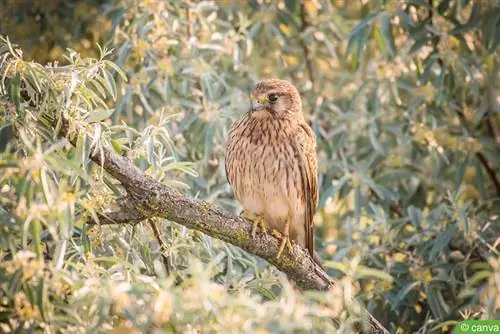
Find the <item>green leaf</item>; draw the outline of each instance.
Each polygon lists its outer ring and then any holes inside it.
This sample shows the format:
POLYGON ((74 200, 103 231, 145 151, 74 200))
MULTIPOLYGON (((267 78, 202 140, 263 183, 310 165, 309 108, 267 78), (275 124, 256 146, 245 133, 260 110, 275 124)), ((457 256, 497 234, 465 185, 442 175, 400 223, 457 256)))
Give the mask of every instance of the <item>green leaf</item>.
POLYGON ((475 184, 479 192, 481 200, 486 200, 488 196, 488 194, 485 185, 488 183, 486 183, 482 169, 481 163, 476 159, 474 163, 476 175, 475 180, 475 184))
POLYGON ((418 287, 421 283, 420 281, 417 281, 407 284, 402 288, 391 302, 391 310, 393 311, 397 309, 408 293, 410 293, 414 288, 418 287))
POLYGON ((446 247, 447 247, 452 238, 458 230, 458 228, 456 225, 452 225, 438 235, 438 237, 434 241, 433 246, 429 254, 429 261, 433 261, 436 257, 438 253, 446 247))
POLYGON ((351 56, 351 64, 353 70, 357 69, 362 50, 367 38, 370 27, 371 22, 379 15, 375 13, 370 15, 365 18, 351 31, 348 42, 345 55, 346 57, 351 56))
POLYGON ((34 219, 32 223, 32 237, 34 245, 36 256, 37 254, 37 259, 42 259, 43 257, 42 247, 41 240, 41 224, 39 220, 38 219, 34 219))
POLYGON ((455 176, 455 185, 456 183, 455 189, 455 193, 459 194, 458 193, 459 191, 462 183, 466 168, 468 164, 468 157, 466 157, 462 163, 458 164, 458 168, 456 169, 455 176))
POLYGON ((377 132, 378 132, 375 124, 373 124, 369 127, 368 131, 369 139, 372 146, 378 154, 382 155, 386 155, 385 150, 381 143, 379 141, 377 137, 377 132))
POLYGON ((372 277, 380 279, 385 281, 389 281, 391 282, 393 281, 393 277, 387 273, 381 270, 376 269, 363 266, 358 266, 356 270, 357 275, 361 278, 367 278, 372 277))
POLYGON ((23 274, 23 267, 19 267, 10 278, 8 283, 7 290, 7 295, 12 301, 20 288, 22 283, 21 281, 23 274))
POLYGON ((111 144, 116 153, 121 154, 122 150, 121 144, 116 140, 115 139, 111 139, 111 144))
POLYGON ((350 35, 349 39, 350 38, 360 33, 366 29, 371 24, 373 20, 377 17, 378 13, 374 13, 372 14, 371 14, 362 19, 351 32, 350 35))
POLYGON ((20 95, 20 73, 16 72, 15 76, 14 76, 10 85, 10 97, 16 108, 18 111, 20 108, 20 100, 21 102, 20 95))
POLYGON ((92 111, 87 119, 87 120, 89 123, 100 122, 108 118, 112 115, 115 110, 114 108, 110 109, 101 109, 92 111))
POLYGON ((288 11, 292 13, 296 13, 298 9, 299 0, 285 0, 285 5, 288 11))
POLYGON ((172 162, 162 167, 162 171, 167 172, 173 170, 178 170, 190 175, 194 177, 198 177, 198 174, 194 169, 189 166, 193 164, 190 162, 172 162))
POLYGON ((104 100, 107 96, 106 91, 99 81, 100 76, 96 76, 93 81, 92 79, 90 82, 90 83, 99 93, 104 100))
POLYGON ((420 50, 423 46, 427 45, 430 40, 431 42, 431 39, 429 37, 425 36, 422 37, 417 39, 416 37, 415 40, 415 41, 409 51, 409 54, 413 54, 420 50))
POLYGON ((436 318, 440 319, 446 316, 449 312, 449 308, 444 301, 441 291, 436 288, 432 286, 427 286, 425 290, 427 297, 429 307, 436 318))
POLYGON ((112 75, 107 69, 103 69, 102 73, 104 77, 98 77, 101 82, 108 90, 114 101, 117 97, 117 90, 115 81, 112 75))
POLYGON ((391 18, 387 13, 383 13, 379 18, 380 22, 380 29, 382 36, 384 40, 384 46, 389 59, 391 59, 396 56, 396 48, 394 40, 394 37, 392 29, 391 18))
POLYGON ((331 261, 324 261, 323 265, 327 268, 335 269, 342 272, 342 273, 347 274, 348 270, 347 266, 341 262, 335 261, 329 260, 331 261))
POLYGON ((108 60, 104 60, 104 62, 107 66, 112 68, 113 69, 119 74, 123 81, 127 82, 127 78, 125 73, 114 63, 108 60))
POLYGON ((40 279, 36 288, 36 299, 35 297, 36 302, 35 304, 37 305, 40 312, 41 318, 42 316, 43 321, 47 321, 45 310, 46 306, 47 294, 47 288, 45 284, 45 279, 41 278, 43 279, 40 279))
POLYGON ((396 11, 397 15, 401 18, 401 22, 403 22, 403 25, 406 30, 409 30, 409 28, 415 28, 416 26, 416 25, 413 21, 413 20, 405 11, 400 8, 399 7, 396 11))
POLYGON ((420 78, 420 85, 422 86, 426 84, 429 79, 429 77, 432 73, 433 65, 437 62, 438 58, 439 57, 430 56, 426 62, 425 61, 424 71, 421 77, 420 78))
POLYGON ((468 281, 467 284, 470 286, 474 286, 482 282, 483 281, 488 279, 493 275, 491 271, 487 270, 483 270, 475 273, 473 275, 468 281))
POLYGON ((411 204, 408 208, 408 214, 413 225, 416 226, 420 226, 421 223, 423 219, 423 215, 422 211, 418 208, 412 205, 411 204))
POLYGON ((354 202, 355 216, 355 220, 357 224, 358 224, 361 218, 361 190, 359 186, 358 186, 354 188, 354 202))

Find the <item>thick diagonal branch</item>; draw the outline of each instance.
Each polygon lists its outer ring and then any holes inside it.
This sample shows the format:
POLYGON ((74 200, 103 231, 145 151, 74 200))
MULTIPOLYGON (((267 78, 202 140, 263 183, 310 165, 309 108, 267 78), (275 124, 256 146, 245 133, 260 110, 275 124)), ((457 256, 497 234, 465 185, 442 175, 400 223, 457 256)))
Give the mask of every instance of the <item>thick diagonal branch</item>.
MULTIPOLYGON (((239 216, 223 211, 212 203, 203 200, 195 199, 159 182, 141 171, 129 159, 118 154, 111 149, 103 148, 102 152, 91 155, 91 159, 122 184, 127 194, 117 201, 120 208, 118 211, 99 215, 100 224, 125 224, 136 223, 147 218, 162 217, 192 229, 200 231, 212 237, 225 241, 266 260, 282 271, 302 289, 326 291, 332 287, 334 283, 324 271, 315 263, 306 250, 297 245, 293 245, 293 253, 284 252, 280 258, 275 258, 278 252, 280 241, 271 235, 259 234, 255 237, 251 236, 251 223, 239 216)), ((369 333, 388 333, 386 329, 375 319, 369 314, 364 314, 368 319, 369 333)), ((71 144, 76 145, 75 129, 70 135, 68 131, 67 122, 63 122, 59 133, 70 140, 71 144)), ((76 129, 76 132, 85 131, 82 129, 76 129)), ((10 107, 14 106, 9 101, 10 107)))
MULTIPOLYGON (((115 219, 123 217, 123 212, 130 211, 132 223, 141 220, 141 213, 144 218, 152 216, 163 217, 239 247, 266 260, 285 273, 303 289, 320 290, 328 290, 334 283, 329 277, 312 259, 306 250, 297 245, 293 245, 293 255, 285 251, 280 258, 276 258, 280 241, 271 235, 261 234, 251 237, 251 224, 243 218, 222 210, 212 203, 195 199, 183 194, 178 191, 159 182, 137 169, 129 159, 125 158, 108 149, 104 149, 104 154, 91 156, 92 160, 104 168, 107 172, 120 181, 132 198, 137 210, 131 210, 129 203, 122 203, 123 208, 115 219)), ((370 333, 388 333, 386 329, 374 318, 369 314, 365 314, 368 318, 370 333)), ((112 221, 106 221, 110 223, 117 223, 112 221)))

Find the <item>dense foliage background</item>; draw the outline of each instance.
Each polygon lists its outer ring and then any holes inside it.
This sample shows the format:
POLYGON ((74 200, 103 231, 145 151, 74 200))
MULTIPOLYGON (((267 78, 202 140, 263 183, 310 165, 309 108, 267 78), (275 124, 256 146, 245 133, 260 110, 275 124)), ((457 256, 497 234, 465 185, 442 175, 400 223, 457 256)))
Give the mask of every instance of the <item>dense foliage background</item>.
POLYGON ((54 332, 116 331, 246 332, 333 331, 335 327, 349 331, 349 309, 356 302, 363 305, 393 333, 448 331, 461 319, 487 319, 500 317, 500 94, 499 79, 500 5, 494 1, 466 0, 263 1, 132 1, 15 1, 0 0, 0 95, 16 107, 0 104, 0 332, 22 328, 54 332), (302 93, 305 114, 318 137, 320 204, 316 217, 318 249, 331 275, 340 281, 336 289, 328 293, 297 292, 283 275, 263 261, 237 248, 168 221, 157 220, 163 244, 147 222, 134 226, 87 226, 83 221, 112 206, 116 188, 113 180, 88 160, 88 153, 109 146, 135 160, 139 167, 160 181, 239 213, 240 207, 234 201, 224 175, 224 145, 230 123, 249 107, 248 92, 255 82, 270 75, 292 81, 302 93), (59 138, 52 122, 63 115, 85 132, 78 134, 76 148, 59 138), (167 277, 161 256, 162 250, 170 257, 173 272, 167 277))

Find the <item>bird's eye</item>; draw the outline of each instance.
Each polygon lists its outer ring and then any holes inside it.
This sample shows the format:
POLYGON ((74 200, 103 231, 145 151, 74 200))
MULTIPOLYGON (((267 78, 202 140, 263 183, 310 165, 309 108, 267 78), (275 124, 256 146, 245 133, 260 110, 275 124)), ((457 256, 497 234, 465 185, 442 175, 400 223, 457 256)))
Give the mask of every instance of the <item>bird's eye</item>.
POLYGON ((275 102, 277 101, 279 97, 278 94, 275 94, 273 93, 268 95, 268 100, 271 102, 275 102))

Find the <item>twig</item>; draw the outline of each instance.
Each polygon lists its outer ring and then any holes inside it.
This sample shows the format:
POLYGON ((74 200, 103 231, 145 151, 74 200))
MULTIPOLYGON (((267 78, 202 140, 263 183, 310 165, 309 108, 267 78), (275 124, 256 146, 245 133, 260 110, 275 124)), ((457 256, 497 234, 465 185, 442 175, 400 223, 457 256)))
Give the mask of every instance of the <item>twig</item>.
POLYGON ((496 189, 497 194, 500 198, 500 181, 496 172, 494 168, 483 153, 482 152, 478 152, 477 151, 476 156, 483 166, 490 178, 494 184, 496 189))
POLYGON ((159 230, 155 220, 153 219, 148 219, 148 223, 149 222, 154 234, 157 241, 160 247, 161 251, 161 256, 168 276, 172 270, 170 262, 169 255, 167 255, 168 249, 166 245, 161 236, 161 234, 159 230))
POLYGON ((304 1, 301 1, 300 7, 300 11, 301 29, 300 27, 301 41, 302 47, 305 59, 306 66, 309 79, 312 85, 314 83, 313 68, 313 66, 311 58, 309 49, 306 44, 304 38, 304 34, 308 27, 309 27, 309 22, 308 24, 307 19, 305 5, 304 1))

